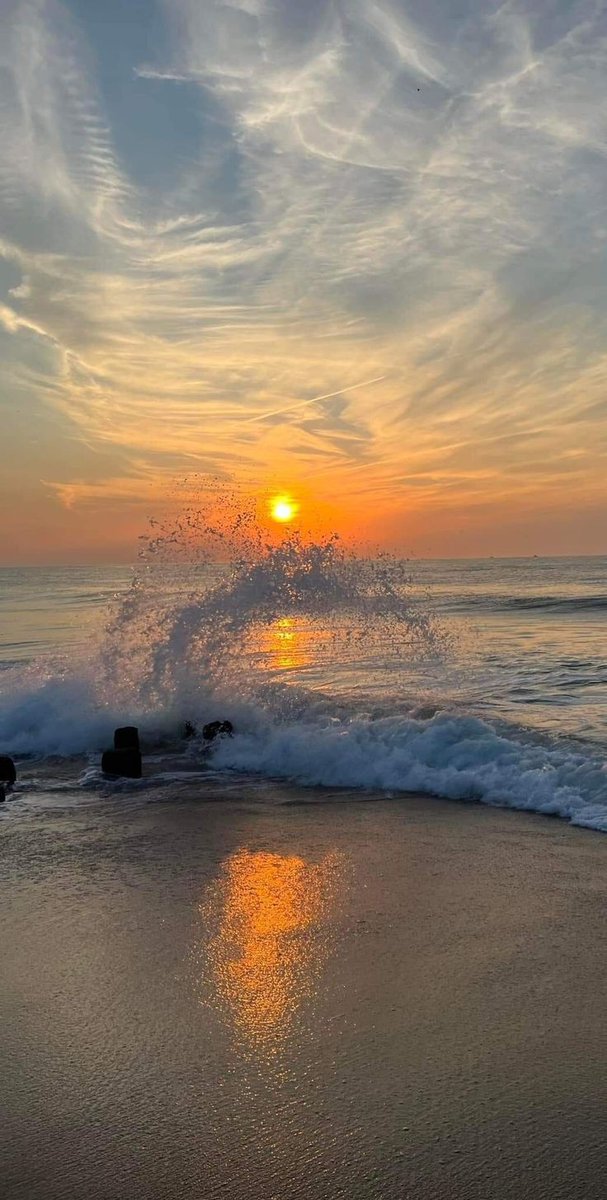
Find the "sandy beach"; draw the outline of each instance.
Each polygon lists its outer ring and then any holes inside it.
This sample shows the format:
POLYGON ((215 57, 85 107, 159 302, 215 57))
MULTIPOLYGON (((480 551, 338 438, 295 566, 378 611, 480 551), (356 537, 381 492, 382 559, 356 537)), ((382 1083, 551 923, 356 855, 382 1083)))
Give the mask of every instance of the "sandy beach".
POLYGON ((151 1200, 195 1196, 367 1200, 545 1197, 590 1200, 604 1196, 605 1171, 605 844, 602 835, 536 816, 416 797, 383 799, 260 784, 243 787, 235 779, 229 788, 183 784, 148 796, 85 796, 63 803, 57 792, 3 825, 2 912, 3 1147, 0 1166, 5 1200, 151 1200))

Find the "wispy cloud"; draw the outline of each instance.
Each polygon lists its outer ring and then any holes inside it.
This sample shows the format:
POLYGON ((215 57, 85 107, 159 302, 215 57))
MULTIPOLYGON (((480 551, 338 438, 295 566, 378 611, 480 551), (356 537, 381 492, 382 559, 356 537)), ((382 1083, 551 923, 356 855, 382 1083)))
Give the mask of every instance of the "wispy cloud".
MULTIPOLYGON (((378 506, 462 504, 558 493, 605 496, 604 409, 607 315, 605 188, 607 181, 607 107, 602 102, 607 61, 607 19, 593 3, 424 6, 399 0, 300 3, 295 0, 165 0, 166 36, 127 66, 132 96, 146 109, 141 133, 159 164, 171 146, 155 132, 153 109, 169 102, 196 123, 179 160, 152 189, 125 153, 116 97, 95 64, 110 52, 54 0, 10 0, 0 52, 2 259, 19 275, 1 294, 0 320, 28 362, 36 338, 54 347, 47 381, 32 385, 32 401, 54 406, 73 433, 73 466, 54 488, 65 504, 110 494, 147 496, 159 478, 195 464, 252 480, 277 471, 371 499, 378 506), (77 465, 79 443, 115 452, 127 474, 87 483, 77 465)), ((12 356, 8 383, 20 367, 12 356)), ((123 122, 135 120, 125 102, 123 122)))
POLYGON ((359 390, 364 387, 369 387, 384 380, 385 376, 378 377, 345 387, 332 392, 293 402, 278 409, 273 409, 265 413, 258 414, 248 420, 251 423, 263 421, 297 411, 319 403, 326 400, 359 390))

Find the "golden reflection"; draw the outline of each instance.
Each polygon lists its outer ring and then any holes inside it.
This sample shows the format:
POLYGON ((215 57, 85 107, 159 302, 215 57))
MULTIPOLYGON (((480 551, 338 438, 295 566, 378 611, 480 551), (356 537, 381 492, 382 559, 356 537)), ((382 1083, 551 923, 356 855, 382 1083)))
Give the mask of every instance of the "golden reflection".
POLYGON ((285 671, 301 669, 311 665, 322 651, 330 635, 317 628, 310 622, 284 617, 259 631, 258 651, 263 657, 269 669, 275 671, 285 671))
POLYGON ((300 857, 240 850, 228 859, 210 902, 200 908, 206 919, 218 918, 218 930, 209 947, 216 1001, 246 1040, 259 1044, 277 1043, 286 1035, 290 1022, 304 998, 312 994, 316 975, 328 952, 328 924, 323 919, 333 897, 337 875, 338 855, 328 855, 319 864, 310 864, 300 857))
POLYGON ((289 670, 305 665, 308 657, 301 643, 302 639, 298 635, 293 618, 282 618, 267 630, 268 650, 271 661, 271 665, 274 669, 289 670))

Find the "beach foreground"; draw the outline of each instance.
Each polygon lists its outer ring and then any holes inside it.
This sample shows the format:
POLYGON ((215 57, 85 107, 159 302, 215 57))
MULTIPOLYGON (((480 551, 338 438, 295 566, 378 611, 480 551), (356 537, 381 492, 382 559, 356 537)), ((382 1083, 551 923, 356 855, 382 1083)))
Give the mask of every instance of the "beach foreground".
POLYGON ((603 836, 545 818, 417 797, 390 800, 284 787, 269 783, 194 786, 185 780, 153 795, 48 797, 3 822, 2 919, 3 1139, 1 1170, 4 1200, 103 1200, 199 1197, 397 1199, 603 1197, 607 1163, 605 1144, 605 845, 603 836))

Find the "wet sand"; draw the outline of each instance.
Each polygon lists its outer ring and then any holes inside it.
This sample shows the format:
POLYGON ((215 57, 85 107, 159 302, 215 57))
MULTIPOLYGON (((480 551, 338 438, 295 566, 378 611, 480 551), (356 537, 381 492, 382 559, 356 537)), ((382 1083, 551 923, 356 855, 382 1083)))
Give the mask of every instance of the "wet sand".
POLYGON ((533 1198, 603 1200, 607 1175, 605 1058, 606 944, 605 926, 606 838, 556 820, 417 797, 377 800, 234 782, 228 792, 184 783, 152 795, 40 797, 0 820, 2 1150, 0 1164, 4 1200, 176 1200, 228 1198, 327 1200, 440 1200, 533 1198))

